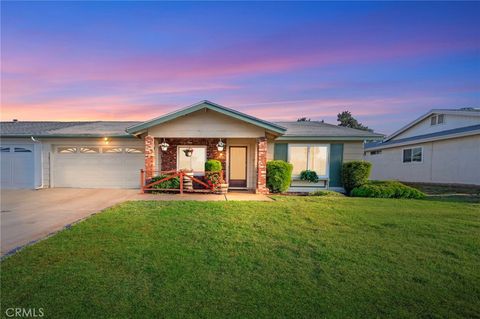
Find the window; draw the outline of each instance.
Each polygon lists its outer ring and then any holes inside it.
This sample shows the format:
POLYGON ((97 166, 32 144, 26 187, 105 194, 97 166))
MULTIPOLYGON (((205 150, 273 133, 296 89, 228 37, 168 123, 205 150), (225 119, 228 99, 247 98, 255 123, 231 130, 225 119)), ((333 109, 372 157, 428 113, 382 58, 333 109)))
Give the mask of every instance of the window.
POLYGON ((14 150, 14 152, 32 152, 31 150, 21 147, 15 147, 14 150))
POLYGON ((122 153, 122 148, 118 147, 104 147, 102 150, 103 153, 122 153))
POLYGON ((1 152, 10 152, 10 148, 8 147, 1 147, 1 152))
POLYGON ((179 146, 177 150, 177 170, 185 169, 189 170, 191 169, 198 174, 203 174, 204 170, 204 166, 206 161, 206 146, 179 146), (184 150, 189 148, 193 148, 193 152, 191 157, 186 157, 184 150))
POLYGON ((141 148, 130 147, 126 147, 125 149, 125 153, 134 154, 144 153, 144 150, 141 148))
POLYGON ((328 177, 328 145, 319 145, 313 144, 309 145, 305 144, 289 144, 289 162, 293 165, 293 169, 292 176, 299 176, 301 171, 307 170, 312 170, 316 172, 320 177, 328 177))
POLYGON ((58 147, 57 150, 57 152, 62 154, 77 153, 77 148, 75 147, 58 147))
POLYGON ((370 155, 378 155, 382 153, 382 151, 381 150, 375 150, 377 151, 372 151, 371 150, 370 155))
POLYGON ((420 147, 415 148, 403 149, 403 163, 420 162, 422 162, 422 150, 423 149, 420 147))
POLYGON ((437 124, 437 116, 435 115, 431 117, 431 126, 433 126, 437 124))
POLYGON ((84 153, 91 154, 99 153, 99 148, 95 147, 80 147, 80 153, 84 153))
POLYGON ((444 114, 439 114, 437 117, 437 124, 443 124, 444 122, 444 114))

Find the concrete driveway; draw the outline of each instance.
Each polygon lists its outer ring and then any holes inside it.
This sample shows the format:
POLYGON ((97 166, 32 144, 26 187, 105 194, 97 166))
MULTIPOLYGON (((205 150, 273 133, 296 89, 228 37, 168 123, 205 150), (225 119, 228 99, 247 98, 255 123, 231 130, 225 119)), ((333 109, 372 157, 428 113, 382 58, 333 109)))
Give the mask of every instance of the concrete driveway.
POLYGON ((42 190, 1 190, 1 254, 3 255, 12 250, 44 237, 53 232, 60 230, 65 226, 88 216, 103 209, 124 201, 134 199, 138 196, 139 190, 131 189, 80 189, 55 188, 42 190))

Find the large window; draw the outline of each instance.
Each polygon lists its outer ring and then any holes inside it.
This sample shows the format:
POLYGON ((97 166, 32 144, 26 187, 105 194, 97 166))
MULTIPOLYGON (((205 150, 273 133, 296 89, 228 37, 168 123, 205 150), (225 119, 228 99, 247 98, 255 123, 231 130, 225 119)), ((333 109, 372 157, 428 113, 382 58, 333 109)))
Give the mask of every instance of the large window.
POLYGON ((301 171, 308 170, 306 169, 315 171, 321 177, 328 177, 328 145, 308 144, 289 144, 289 161, 293 166, 293 170, 292 174, 294 177, 298 177, 301 171))
POLYGON ((420 162, 422 162, 423 153, 421 147, 415 147, 417 148, 412 148, 404 149, 403 152, 403 163, 420 162))
POLYGON ((178 146, 177 153, 177 170, 185 169, 189 170, 191 169, 197 174, 203 174, 204 170, 204 166, 206 161, 206 146, 178 146), (191 157, 187 157, 184 151, 190 148, 194 149, 191 157))

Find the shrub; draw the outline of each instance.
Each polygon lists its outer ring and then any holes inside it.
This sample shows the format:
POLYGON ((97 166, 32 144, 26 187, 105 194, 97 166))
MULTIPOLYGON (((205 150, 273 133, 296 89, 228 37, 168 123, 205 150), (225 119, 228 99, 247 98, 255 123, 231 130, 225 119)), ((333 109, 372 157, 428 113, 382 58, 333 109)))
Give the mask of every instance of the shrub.
POLYGON ((267 186, 272 193, 285 192, 290 185, 291 181, 291 176, 293 168, 293 165, 284 161, 280 160, 273 160, 267 162, 267 186))
MULTIPOLYGON (((153 188, 162 189, 178 189, 180 186, 180 182, 179 177, 174 177, 174 178, 164 181, 158 184, 152 186, 153 188)), ((161 180, 162 179, 167 177, 169 175, 159 175, 150 179, 149 183, 161 180)))
POLYGON ((317 183, 319 180, 319 178, 316 172, 311 170, 305 170, 300 173, 300 179, 306 181, 314 183, 317 183))
POLYGON ((210 172, 217 172, 222 170, 222 165, 220 161, 212 159, 205 161, 205 171, 210 172))
POLYGON ((355 188, 351 192, 351 196, 356 197, 365 197, 388 198, 398 198, 421 199, 426 197, 425 193, 396 181, 371 181, 363 185, 355 188))
POLYGON ((342 168, 342 178, 343 186, 349 195, 350 191, 355 188, 363 185, 368 182, 368 178, 370 174, 372 164, 368 162, 364 161, 353 161, 349 162, 343 163, 342 168))
POLYGON ((318 191, 311 192, 310 191, 309 196, 319 196, 344 197, 344 195, 338 192, 326 190, 316 190, 318 191))

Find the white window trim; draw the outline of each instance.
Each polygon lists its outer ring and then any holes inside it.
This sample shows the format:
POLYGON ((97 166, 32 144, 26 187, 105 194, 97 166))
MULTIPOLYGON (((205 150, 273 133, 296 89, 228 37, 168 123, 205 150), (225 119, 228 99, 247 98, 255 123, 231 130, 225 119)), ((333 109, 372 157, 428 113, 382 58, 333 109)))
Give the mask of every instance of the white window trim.
POLYGON ((424 150, 423 146, 415 146, 413 147, 408 147, 402 148, 401 153, 401 160, 402 164, 419 164, 423 163, 424 159, 424 150), (421 150, 421 161, 413 161, 413 160, 409 162, 404 162, 404 150, 411 149, 412 151, 412 160, 413 158, 413 149, 415 149, 416 148, 420 148, 421 150))
MULTIPOLYGON (((310 147, 325 147, 327 148, 326 161, 326 175, 318 175, 319 179, 329 179, 329 170, 330 164, 329 166, 330 158, 330 144, 319 144, 315 143, 307 144, 299 144, 289 143, 288 146, 288 161, 290 164, 291 160, 291 153, 290 148, 295 146, 302 147, 307 147, 307 168, 304 169, 308 169, 309 159, 310 147)), ((293 175, 292 173, 292 178, 294 178, 299 179, 300 175, 293 175)))
MULTIPOLYGON (((179 156, 180 148, 185 148, 189 147, 194 148, 204 148, 205 150, 205 163, 207 160, 207 146, 205 145, 177 145, 177 151, 176 168, 178 172, 179 166, 179 156)), ((194 176, 203 176, 204 172, 204 168, 203 171, 203 173, 201 173, 197 171, 194 172, 194 176)))

